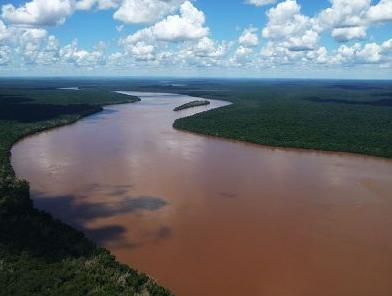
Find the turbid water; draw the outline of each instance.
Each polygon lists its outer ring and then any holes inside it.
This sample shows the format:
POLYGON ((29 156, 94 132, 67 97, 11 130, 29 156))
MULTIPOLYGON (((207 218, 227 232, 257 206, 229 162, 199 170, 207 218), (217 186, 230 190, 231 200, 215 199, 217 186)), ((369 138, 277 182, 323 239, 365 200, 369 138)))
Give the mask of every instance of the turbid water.
POLYGON ((211 101, 211 105, 174 113, 173 108, 194 99, 179 95, 137 93, 128 92, 143 99, 139 103, 106 107, 104 112, 84 119, 74 124, 29 137, 17 144, 13 149, 12 162, 18 176, 30 181, 36 206, 84 231, 87 235, 112 251, 121 261, 149 274, 180 296, 260 295, 273 296, 305 296, 392 295, 392 161, 356 155, 276 149, 197 135, 175 130, 171 125, 176 118, 226 105, 223 101, 211 101))

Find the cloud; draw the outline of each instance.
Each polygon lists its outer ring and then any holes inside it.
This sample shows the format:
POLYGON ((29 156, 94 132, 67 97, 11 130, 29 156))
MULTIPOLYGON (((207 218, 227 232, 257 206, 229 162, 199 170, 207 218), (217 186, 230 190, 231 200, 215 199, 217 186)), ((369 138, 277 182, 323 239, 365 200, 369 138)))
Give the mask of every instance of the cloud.
POLYGON ((65 20, 77 10, 89 10, 96 8, 100 10, 115 9, 113 16, 114 19, 129 24, 150 23, 160 19, 176 10, 184 0, 78 0, 33 0, 17 7, 11 4, 2 5, 2 18, 12 24, 19 25, 42 26, 51 26, 64 24, 65 20))
POLYGON ((105 56, 105 51, 106 45, 102 42, 99 43, 94 50, 90 51, 78 48, 78 44, 76 40, 71 43, 67 45, 60 49, 59 53, 60 59, 64 62, 72 64, 79 67, 87 67, 92 68, 100 65, 104 65, 106 61, 105 56))
POLYGON ((209 29, 204 26, 205 21, 205 17, 203 12, 194 7, 190 1, 186 1, 180 6, 180 15, 171 15, 154 25, 151 29, 152 33, 157 40, 170 41, 176 41, 193 40, 202 38, 208 35, 209 29))
POLYGON ((75 8, 78 10, 89 10, 93 8, 93 7, 97 7, 99 10, 103 10, 108 9, 117 8, 119 4, 120 4, 122 0, 81 0, 77 2, 76 3, 75 8))
POLYGON ((253 47, 257 46, 259 42, 257 34, 258 29, 251 26, 251 27, 245 29, 242 33, 238 40, 239 44, 245 47, 253 47))
POLYGON ((312 18, 302 15, 300 11, 301 9, 300 5, 294 0, 287 0, 280 3, 275 7, 267 11, 268 22, 266 26, 262 31, 262 36, 279 47, 286 48, 293 51, 306 51, 315 49, 319 40, 319 29, 316 22, 312 18))
POLYGON ((250 64, 256 60, 254 56, 254 48, 259 45, 259 40, 257 35, 258 29, 251 26, 247 27, 249 28, 245 28, 238 39, 238 43, 239 45, 235 51, 232 57, 229 61, 229 64, 233 66, 244 66, 250 64))
POLYGON ((122 32, 124 28, 124 25, 119 25, 115 27, 116 31, 118 32, 122 32))
POLYGON ((188 46, 188 50, 191 54, 192 55, 199 57, 220 58, 224 56, 227 52, 227 51, 230 46, 230 45, 225 42, 223 42, 219 43, 214 41, 208 37, 204 37, 198 41, 194 44, 194 43, 189 44, 188 46))
POLYGON ((21 59, 24 64, 41 64, 45 65, 52 64, 58 61, 59 41, 52 35, 48 36, 48 32, 46 30, 38 28, 25 28, 13 27, 9 29, 12 31, 13 39, 10 41, 16 46, 15 51, 21 59))
POLYGON ((382 51, 382 47, 375 43, 368 43, 357 53, 357 57, 358 57, 363 60, 370 63, 379 63, 383 57, 381 51, 382 51))
MULTIPOLYGON (((208 27, 204 27, 205 21, 205 17, 203 12, 199 10, 189 1, 185 1, 180 5, 178 14, 170 15, 151 26, 137 31, 133 34, 127 36, 126 38, 120 39, 119 44, 123 49, 124 55, 136 62, 142 62, 155 63, 156 66, 167 63, 172 64, 176 63, 181 64, 185 64, 191 61, 197 63, 202 59, 208 60, 210 64, 215 62, 223 56, 227 51, 229 45, 224 42, 220 43, 214 41, 208 37, 209 31, 208 27)), ((118 55, 115 60, 117 64, 121 59, 118 55)))
POLYGON ((128 24, 145 23, 151 23, 160 19, 176 10, 184 0, 123 0, 120 6, 113 16, 115 20, 118 20, 128 24))
POLYGON ((376 23, 392 21, 392 0, 381 0, 375 5, 371 6, 371 0, 331 0, 332 6, 320 12, 317 18, 318 21, 323 30, 331 31, 331 35, 339 42, 344 42, 352 40, 362 40, 366 38, 368 27, 376 23))
POLYGON ((246 0, 245 3, 248 4, 254 5, 259 7, 271 4, 273 4, 277 2, 277 0, 246 0))
POLYGON ((160 19, 176 10, 184 0, 123 0, 118 10, 114 13, 113 18, 128 24, 151 23, 160 19))
POLYGON ((125 48, 127 53, 136 60, 141 61, 147 61, 154 60, 155 58, 155 48, 154 46, 143 41, 140 41, 134 44, 130 44, 125 48))
POLYGON ((238 47, 235 53, 236 58, 237 57, 242 57, 240 58, 246 57, 253 53, 253 49, 247 47, 241 46, 239 47, 238 47))
POLYGON ((392 60, 391 54, 392 52, 392 39, 386 41, 381 44, 373 43, 368 43, 363 45, 359 43, 355 43, 353 46, 341 45, 338 49, 333 61, 336 63, 353 65, 358 64, 389 64, 392 60))
POLYGON ((142 41, 146 43, 153 43, 157 41, 174 42, 193 40, 198 40, 208 35, 209 31, 208 27, 204 27, 205 19, 203 12, 194 7, 191 2, 187 1, 180 6, 180 15, 171 15, 150 27, 145 28, 134 33, 123 40, 120 43, 124 45, 136 44, 138 42, 142 41))
POLYGON ((283 65, 288 64, 292 64, 296 63, 300 61, 302 56, 305 56, 305 51, 299 52, 301 51, 291 51, 286 47, 282 46, 281 44, 269 41, 261 50, 260 54, 262 57, 264 62, 271 66, 283 65))
POLYGON ((326 64, 330 61, 330 57, 328 56, 328 52, 326 48, 324 47, 320 47, 319 49, 307 53, 307 59, 311 60, 317 63, 318 64, 326 64))
POLYGON ((367 14, 368 19, 373 22, 381 22, 392 21, 392 0, 380 0, 379 3, 374 6, 371 6, 367 14))
POLYGON ((249 4, 259 6, 278 3, 266 11, 267 22, 264 28, 246 27, 239 35, 237 41, 213 40, 204 14, 191 0, 30 0, 26 3, 18 5, 7 4, 2 6, 2 19, 0 19, 0 64, 3 69, 8 69, 6 65, 24 64, 32 68, 36 65, 59 67, 69 66, 79 68, 95 69, 96 68, 125 71, 142 66, 146 69, 196 69, 215 67, 223 72, 231 67, 248 68, 256 70, 286 68, 291 70, 336 67, 346 68, 359 66, 388 69, 392 64, 392 39, 379 43, 362 41, 355 43, 339 44, 337 49, 327 49, 319 43, 321 34, 328 33, 338 42, 343 42, 366 39, 368 27, 391 21, 392 0, 380 0, 375 3, 370 0, 330 0, 331 6, 312 16, 304 15, 297 0, 265 1, 245 1, 249 4), (81 48, 76 40, 62 47, 58 38, 49 34, 45 26, 62 25, 71 14, 78 10, 112 9, 114 18, 122 23, 112 27, 121 33, 127 24, 152 23, 128 36, 120 39, 113 53, 107 53, 105 43, 100 43, 92 48, 81 48), (257 49, 261 42, 263 48, 257 49))
POLYGON ((2 18, 6 21, 12 24, 19 25, 44 26, 47 26, 63 24, 68 16, 72 14, 73 10, 73 6, 70 0, 34 0, 17 8, 11 4, 7 4, 2 6, 2 18))
POLYGON ((367 33, 366 32, 367 28, 363 26, 355 26, 351 27, 342 27, 334 28, 332 31, 331 36, 336 40, 340 42, 344 42, 356 39, 361 39, 359 40, 365 39, 367 33))
POLYGON ((5 24, 0 20, 0 44, 10 37, 10 33, 5 24))
POLYGON ((332 30, 332 36, 338 41, 348 41, 354 39, 362 39, 366 37, 366 33, 365 20, 367 12, 370 6, 370 0, 358 0, 354 1, 350 0, 331 0, 332 6, 322 11, 318 16, 318 21, 321 27, 325 30, 332 30))
POLYGON ((11 48, 7 46, 0 46, 0 66, 6 65, 10 62, 11 56, 11 48))
POLYGON ((254 55, 254 49, 252 48, 247 47, 243 46, 239 46, 235 51, 231 59, 229 60, 229 64, 232 66, 240 67, 251 64, 257 61, 254 55))
POLYGON ((160 64, 167 65, 173 65, 183 67, 210 67, 219 65, 222 66, 227 57, 228 52, 232 44, 224 41, 215 41, 208 37, 204 37, 199 40, 191 40, 178 45, 177 49, 164 51, 157 55, 160 64))

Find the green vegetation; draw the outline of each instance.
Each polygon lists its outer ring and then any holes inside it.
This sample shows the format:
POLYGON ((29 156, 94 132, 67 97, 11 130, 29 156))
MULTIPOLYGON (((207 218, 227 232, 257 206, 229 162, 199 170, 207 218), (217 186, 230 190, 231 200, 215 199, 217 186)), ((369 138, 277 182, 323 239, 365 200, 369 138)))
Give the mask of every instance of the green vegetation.
POLYGON ((173 111, 178 111, 182 110, 199 106, 209 105, 210 103, 210 101, 206 100, 197 100, 186 103, 175 108, 174 109, 173 111))
POLYGON ((392 158, 392 85, 391 81, 377 82, 349 81, 345 82, 327 81, 234 81, 229 83, 216 81, 213 85, 205 85, 198 90, 179 90, 184 94, 211 99, 223 99, 231 101, 232 105, 177 120, 174 125, 176 128, 204 134, 278 147, 288 147, 312 149, 328 151, 343 151, 392 158))
POLYGON ((84 116, 102 110, 102 105, 135 102, 139 98, 114 93, 101 89, 86 89, 79 91, 48 89, 7 88, 0 86, 0 295, 144 295, 171 295, 168 291, 158 286, 151 278, 117 262, 109 252, 95 245, 80 232, 53 218, 48 214, 34 208, 30 195, 28 182, 17 179, 10 164, 10 151, 12 144, 24 136, 50 128, 74 122, 84 116))

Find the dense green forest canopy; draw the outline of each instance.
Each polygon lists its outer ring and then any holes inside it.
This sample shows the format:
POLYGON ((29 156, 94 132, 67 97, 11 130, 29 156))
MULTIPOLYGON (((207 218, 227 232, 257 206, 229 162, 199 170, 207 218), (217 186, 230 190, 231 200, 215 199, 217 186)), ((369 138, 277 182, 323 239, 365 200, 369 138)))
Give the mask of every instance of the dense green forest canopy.
POLYGON ((186 92, 195 96, 201 96, 207 98, 226 99, 235 103, 229 106, 176 121, 175 127, 195 132, 272 146, 301 148, 334 151, 340 151, 365 154, 384 157, 392 157, 392 82, 388 81, 275 81, 258 83, 254 81, 248 82, 231 82, 230 86, 217 84, 213 87, 186 92))
POLYGON ((176 107, 175 107, 173 111, 180 111, 182 110, 191 108, 199 106, 209 105, 210 103, 210 101, 206 100, 195 100, 190 102, 189 102, 176 107))

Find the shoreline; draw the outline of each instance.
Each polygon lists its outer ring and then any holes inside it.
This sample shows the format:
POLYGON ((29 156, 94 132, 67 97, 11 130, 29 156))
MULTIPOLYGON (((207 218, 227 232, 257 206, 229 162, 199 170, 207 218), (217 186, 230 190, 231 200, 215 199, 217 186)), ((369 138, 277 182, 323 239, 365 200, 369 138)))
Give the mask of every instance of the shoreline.
POLYGON ((115 106, 118 105, 133 104, 141 101, 140 98, 138 100, 126 102, 127 101, 116 103, 111 103, 107 105, 98 105, 99 109, 100 110, 93 110, 82 115, 78 118, 72 119, 68 121, 53 125, 54 126, 46 127, 42 128, 22 136, 14 142, 11 146, 10 153, 13 147, 13 146, 17 144, 17 143, 35 135, 40 133, 50 131, 54 129, 60 128, 73 125, 81 120, 93 115, 99 114, 99 113, 103 112, 105 107, 115 106))
MULTIPOLYGON (((392 157, 381 156, 379 155, 348 151, 340 150, 327 150, 314 148, 310 148, 291 146, 272 145, 255 142, 233 138, 210 134, 179 127, 175 125, 177 121, 181 120, 185 120, 199 114, 212 111, 217 109, 221 109, 236 104, 228 99, 221 98, 217 99, 213 98, 199 96, 195 96, 185 93, 177 92, 179 93, 168 93, 154 92, 146 91, 145 93, 152 93, 170 95, 182 95, 187 96, 196 100, 208 100, 223 101, 228 103, 227 105, 220 107, 211 109, 206 111, 202 111, 190 116, 181 117, 177 119, 173 122, 172 127, 179 131, 213 138, 214 139, 220 139, 236 143, 239 143, 273 150, 278 149, 283 151, 294 152, 322 154, 333 155, 341 157, 345 156, 360 157, 372 158, 380 160, 388 161, 392 162, 392 157)), ((113 91, 121 94, 130 95, 126 93, 132 91, 113 91)), ((139 94, 143 93, 142 91, 137 91, 139 94)))
MULTIPOLYGON (((178 126, 178 121, 187 119, 199 114, 199 113, 193 115, 179 118, 173 124, 173 128, 183 132, 201 135, 209 137, 222 139, 233 142, 236 142, 249 145, 255 145, 261 147, 273 149, 280 149, 286 151, 293 151, 304 152, 319 153, 334 154, 338 156, 347 155, 368 157, 377 159, 388 160, 392 162, 392 156, 390 157, 368 153, 350 151, 346 150, 341 150, 310 148, 294 146, 275 145, 271 144, 261 143, 244 139, 240 139, 232 137, 227 137, 219 135, 215 135, 211 133, 206 133, 178 126)), ((237 104, 230 100, 221 98, 217 99, 213 99, 208 97, 198 97, 187 94, 182 94, 196 99, 211 100, 219 100, 229 102, 230 104, 219 108, 223 108, 237 104)), ((205 112, 216 110, 214 109, 205 112)))
POLYGON ((181 132, 207 137, 213 139, 217 139, 249 146, 256 148, 262 148, 272 150, 278 150, 282 151, 296 153, 294 152, 302 153, 306 153, 342 157, 368 158, 370 158, 381 161, 392 162, 392 158, 370 154, 350 152, 349 151, 331 150, 324 150, 312 148, 303 148, 292 146, 277 146, 248 141, 249 140, 244 140, 204 133, 174 126, 174 123, 172 127, 181 132))

